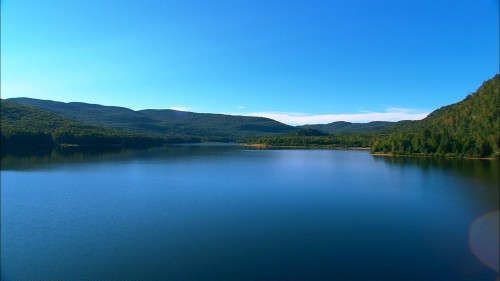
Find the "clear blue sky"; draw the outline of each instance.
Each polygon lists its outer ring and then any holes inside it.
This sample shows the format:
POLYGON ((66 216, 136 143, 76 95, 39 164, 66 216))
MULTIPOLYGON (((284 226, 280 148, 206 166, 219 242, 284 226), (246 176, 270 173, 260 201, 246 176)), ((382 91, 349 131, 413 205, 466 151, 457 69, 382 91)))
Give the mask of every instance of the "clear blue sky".
POLYGON ((74 1, 70 0, 1 0, 1 98, 26 97, 64 101, 76 101, 122 106, 136 109, 176 107, 198 112, 269 116, 290 124, 309 123, 324 123, 342 119, 357 122, 384 120, 417 119, 442 106, 459 101, 499 71, 499 0, 329 0, 262 1, 216 0, 113 1, 99 0, 74 1))

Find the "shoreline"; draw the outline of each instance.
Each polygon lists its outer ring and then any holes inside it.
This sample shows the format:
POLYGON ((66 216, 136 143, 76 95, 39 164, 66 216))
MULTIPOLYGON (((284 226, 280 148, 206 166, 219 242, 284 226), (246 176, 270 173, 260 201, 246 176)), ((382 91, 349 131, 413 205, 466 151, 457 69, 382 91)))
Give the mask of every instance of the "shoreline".
POLYGON ((277 146, 265 144, 254 144, 240 143, 239 145, 243 147, 250 147, 264 149, 320 149, 341 150, 355 150, 368 151, 372 148, 364 147, 344 147, 327 145, 323 145, 301 146, 290 146, 292 145, 284 146, 277 146))
POLYGON ((422 158, 433 158, 452 159, 456 159, 477 160, 484 160, 493 161, 497 160, 496 158, 492 157, 463 157, 449 156, 429 155, 402 154, 402 155, 387 153, 369 153, 373 156, 384 157, 401 157, 422 158))
MULTIPOLYGON (((324 145, 324 146, 319 145, 317 146, 276 146, 265 144, 254 144, 240 143, 239 146, 244 147, 248 147, 262 149, 317 149, 340 150, 349 150, 370 151, 371 148, 363 147, 341 147, 324 145)), ((498 158, 492 157, 464 157, 437 155, 430 155, 408 154, 402 154, 380 153, 370 153, 370 155, 378 157, 400 157, 423 158, 432 158, 455 159, 478 160, 482 160, 493 161, 498 160, 498 158)))

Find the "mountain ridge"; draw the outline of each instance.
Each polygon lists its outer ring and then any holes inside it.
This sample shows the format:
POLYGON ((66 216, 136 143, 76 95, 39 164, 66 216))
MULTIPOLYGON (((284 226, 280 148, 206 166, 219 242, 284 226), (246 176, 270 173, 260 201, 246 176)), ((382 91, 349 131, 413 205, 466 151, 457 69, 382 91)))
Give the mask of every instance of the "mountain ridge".
MULTIPOLYGON (((325 124, 290 126, 269 118, 180 111, 169 109, 148 109, 135 111, 124 107, 108 106, 78 102, 65 103, 55 101, 26 98, 14 98, 2 101, 2 130, 6 121, 15 124, 14 116, 4 114, 4 105, 15 104, 43 111, 72 121, 63 121, 69 124, 74 121, 78 122, 67 128, 71 130, 84 125, 98 126, 104 135, 121 134, 144 134, 150 137, 171 138, 180 140, 239 142, 246 141, 262 144, 282 146, 311 146, 370 147, 373 153, 409 155, 448 155, 453 156, 488 157, 499 154, 499 132, 500 128, 499 107, 500 75, 496 74, 493 78, 487 80, 474 92, 461 101, 435 110, 424 119, 415 121, 406 120, 395 122, 376 121, 367 123, 353 123, 342 121, 325 124)), ((21 129, 29 132, 29 124, 24 123, 19 128, 10 125, 9 130, 21 129)), ((49 130, 51 125, 38 122, 38 126, 49 130)), ((24 110, 26 115, 30 115, 31 110, 24 110)), ((45 115, 38 111, 34 115, 45 115)))
POLYGON ((46 111, 2 99, 0 100, 1 116, 1 151, 2 155, 10 153, 17 154, 42 153, 48 153, 54 148, 61 146, 97 146, 106 147, 115 146, 133 148, 141 148, 162 145, 169 140, 159 137, 125 133, 113 129, 101 127, 80 122, 46 111))
MULTIPOLYGON (((500 154, 500 119, 499 115, 500 103, 500 75, 496 74, 493 78, 485 81, 474 93, 470 94, 461 101, 453 104, 447 105, 435 110, 424 119, 415 121, 404 120, 378 128, 372 131, 357 132, 348 130, 350 123, 340 122, 324 125, 323 128, 334 127, 344 129, 343 133, 325 136, 307 134, 276 137, 269 137, 251 140, 256 144, 274 147, 321 147, 326 148, 334 147, 341 148, 369 148, 374 155, 403 155, 426 156, 461 157, 470 158, 498 158, 500 154)), ((311 128, 321 128, 321 126, 311 126, 311 128)))
POLYGON ((136 111, 123 107, 107 106, 77 102, 64 103, 55 101, 26 98, 10 98, 9 101, 44 110, 78 121, 90 124, 97 125, 133 133, 159 134, 182 137, 202 137, 208 140, 231 141, 240 141, 245 138, 252 137, 257 137, 270 134, 280 134, 292 132, 296 128, 268 118, 206 113, 199 113, 180 111, 169 109, 148 109, 136 111))
MULTIPOLYGON (((55 113, 81 122, 109 127, 130 132, 139 133, 173 133, 177 135, 191 136, 194 134, 182 130, 179 132, 173 131, 164 125, 174 125, 181 128, 187 125, 179 119, 183 117, 189 117, 190 121, 203 118, 215 119, 220 118, 231 118, 240 122, 240 126, 236 126, 238 129, 260 131, 270 133, 289 133, 296 129, 314 129, 329 134, 336 134, 377 131, 397 123, 388 121, 374 121, 366 123, 356 123, 344 121, 338 121, 326 124, 311 124, 294 126, 285 124, 270 118, 253 116, 223 114, 211 113, 202 113, 169 109, 151 109, 133 110, 125 107, 104 105, 80 102, 64 102, 23 97, 11 98, 6 100, 55 113), (271 122, 275 124, 275 127, 271 126, 271 122)), ((197 135, 211 135, 203 128, 198 128, 197 135)))
POLYGON ((344 121, 338 121, 325 124, 311 124, 299 126, 300 128, 314 129, 330 134, 335 134, 363 132, 370 132, 380 130, 392 125, 398 122, 382 121, 373 121, 366 123, 355 123, 344 121))
POLYGON ((107 127, 134 133, 161 134, 170 134, 174 136, 189 137, 210 137, 216 136, 223 140, 241 140, 254 137, 285 134, 302 129, 314 129, 327 134, 337 134, 378 131, 398 122, 380 121, 374 121, 367 123, 355 123, 343 121, 339 121, 326 124, 314 124, 295 126, 288 125, 272 119, 263 117, 209 113, 201 113, 168 109, 150 109, 134 110, 124 107, 95 104, 80 102, 63 102, 22 97, 6 99, 13 102, 51 112, 80 122, 107 127), (250 132, 241 137, 234 134, 225 133, 220 129, 229 127, 233 130, 250 132))

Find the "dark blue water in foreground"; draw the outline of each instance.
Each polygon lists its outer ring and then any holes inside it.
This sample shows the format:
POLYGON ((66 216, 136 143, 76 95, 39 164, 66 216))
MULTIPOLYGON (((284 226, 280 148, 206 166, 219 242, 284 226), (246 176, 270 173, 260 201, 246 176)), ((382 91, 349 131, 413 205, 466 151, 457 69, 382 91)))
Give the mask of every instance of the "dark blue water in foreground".
POLYGON ((492 226, 479 217, 485 215, 494 217, 499 208, 498 165, 497 161, 416 159, 373 157, 368 152, 321 150, 250 150, 237 147, 176 147, 163 149, 96 156, 78 155, 37 159, 3 159, 1 176, 1 280, 336 280, 399 281, 412 280, 495 281, 498 273, 490 267, 498 263, 498 239, 492 238, 498 230, 498 218, 492 226), (473 252, 486 255, 482 262, 473 252))

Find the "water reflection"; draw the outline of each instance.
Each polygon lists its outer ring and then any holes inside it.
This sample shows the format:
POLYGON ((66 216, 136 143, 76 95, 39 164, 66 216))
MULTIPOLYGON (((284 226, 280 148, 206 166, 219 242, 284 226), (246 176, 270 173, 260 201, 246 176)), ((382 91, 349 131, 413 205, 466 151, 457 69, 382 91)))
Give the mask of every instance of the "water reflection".
POLYGON ((414 166, 425 171, 440 170, 453 174, 474 178, 498 184, 500 179, 499 172, 499 160, 484 160, 462 159, 433 158, 413 157, 395 157, 373 156, 374 161, 379 162, 392 166, 414 166))
POLYGON ((479 261, 469 247, 469 242, 485 262, 492 261, 489 250, 493 242, 484 243, 484 224, 480 219, 471 227, 472 222, 483 214, 499 208, 496 163, 462 160, 394 158, 373 158, 366 152, 318 150, 250 150, 237 146, 177 146, 158 149, 121 151, 117 153, 54 153, 46 157, 2 158, 4 170, 23 169, 22 173, 2 170, 2 279, 21 280, 52 280, 83 276, 90 280, 159 280, 332 280, 374 280, 381 281, 420 280, 493 281, 498 274, 479 261), (486 180, 474 179, 478 174, 486 180))
MULTIPOLYGON (((89 150, 81 147, 70 147, 62 149, 54 150, 51 153, 39 155, 8 155, 1 158, 0 170, 28 170, 42 168, 54 167, 60 165, 76 163, 89 163, 130 161, 136 159, 147 159, 151 160, 158 159, 183 159, 195 157, 216 157, 226 152, 238 150, 260 150, 259 148, 245 147, 232 144, 219 144, 218 143, 205 145, 178 145, 138 150, 117 148, 113 149, 107 148, 100 150, 93 148, 89 150)), ((435 158, 401 157, 388 157, 372 156, 373 160, 377 163, 382 163, 394 167, 417 167, 425 172, 439 170, 449 173, 461 176, 478 179, 496 184, 500 183, 499 161, 435 158)))
MULTIPOLYGON (((470 222, 469 239, 469 250, 484 264, 498 272, 499 247, 498 234, 499 232, 498 213, 499 161, 459 159, 431 158, 387 157, 372 156, 375 162, 384 164, 389 166, 393 169, 404 169, 410 167, 414 167, 422 171, 422 176, 428 176, 434 173, 439 172, 451 175, 458 178, 462 178, 469 183, 460 188, 458 186, 452 186, 453 192, 447 193, 446 196, 456 195, 461 194, 455 200, 461 198, 464 200, 471 198, 475 198, 474 203, 469 202, 470 206, 474 205, 477 212, 484 214, 477 217, 470 222), (480 193, 477 187, 476 180, 483 183, 481 186, 493 190, 494 194, 488 193, 480 193), (490 211, 484 215, 485 211, 490 211)), ((448 250, 442 250, 438 252, 446 253, 451 252, 448 250)), ((442 244, 436 245, 432 248, 441 248, 442 244)), ((464 201, 459 204, 464 206, 468 203, 464 201)), ((446 254, 443 258, 449 258, 446 254)))
MULTIPOLYGON (((1 170, 21 170, 44 169, 61 165, 78 163, 80 164, 84 163, 88 164, 104 162, 117 162, 130 161, 136 159, 146 160, 161 159, 174 159, 196 157, 202 156, 207 157, 219 156, 223 151, 238 150, 242 149, 239 145, 224 144, 196 145, 179 145, 167 146, 159 148, 141 149, 143 150, 115 148, 111 150, 107 148, 102 150, 93 149, 89 150, 77 147, 54 150, 50 154, 36 155, 9 155, 1 157, 1 170)), ((244 148, 250 150, 253 148, 244 148)))

